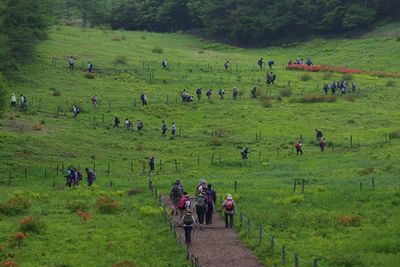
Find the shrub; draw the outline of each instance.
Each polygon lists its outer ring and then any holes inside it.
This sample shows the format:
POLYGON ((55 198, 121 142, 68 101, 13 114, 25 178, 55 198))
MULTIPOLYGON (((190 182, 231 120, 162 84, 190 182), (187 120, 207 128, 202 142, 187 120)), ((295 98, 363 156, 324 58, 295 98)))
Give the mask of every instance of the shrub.
POLYGON ((392 139, 400 138, 400 130, 395 130, 397 131, 393 131, 388 134, 389 138, 392 139))
POLYGON ((76 200, 77 201, 66 202, 68 203, 64 206, 72 212, 77 212, 78 210, 83 211, 85 211, 89 209, 89 206, 86 201, 85 203, 84 201, 76 200))
POLYGON ((127 59, 125 55, 119 55, 114 59, 114 63, 119 64, 125 64, 127 63, 127 59))
POLYGON ((304 103, 308 103, 325 102, 335 102, 336 100, 336 96, 316 95, 307 94, 302 97, 298 99, 297 98, 297 102, 304 103))
POLYGON ((36 216, 35 217, 25 216, 20 222, 20 230, 24 233, 30 232, 33 233, 40 233, 44 231, 45 225, 43 221, 40 217, 36 216))
POLYGON ((259 98, 258 98, 262 106, 266 108, 271 108, 272 106, 272 104, 271 97, 268 96, 264 94, 261 94, 259 98))
POLYGON ((96 207, 99 209, 100 213, 107 214, 112 214, 116 213, 120 211, 120 207, 117 201, 108 196, 102 196, 104 197, 100 197, 96 202, 96 207))
POLYGON ((131 196, 136 195, 142 193, 143 193, 143 189, 138 188, 134 188, 127 191, 128 196, 131 196))
POLYGON ((351 95, 348 95, 343 98, 350 102, 355 102, 356 101, 356 97, 355 97, 351 95))
POLYGON ((222 128, 218 128, 212 132, 212 136, 220 138, 224 137, 226 134, 226 130, 222 128))
POLYGON ((60 90, 56 89, 54 90, 52 90, 52 96, 61 96, 61 94, 62 94, 60 90))
POLYGON ((42 129, 42 125, 38 123, 34 123, 36 124, 32 125, 32 130, 39 131, 43 130, 42 129))
POLYGON ((45 124, 45 120, 43 118, 42 121, 41 119, 39 123, 43 125, 45 124))
POLYGON ((360 226, 361 222, 361 217, 357 215, 344 215, 346 216, 341 216, 339 219, 339 223, 344 226, 351 226, 356 227, 360 226))
POLYGON ((160 208, 157 208, 149 206, 144 206, 140 208, 139 211, 143 216, 157 216, 161 215, 162 211, 160 208))
POLYGON ((396 81, 392 80, 390 80, 386 82, 386 87, 395 87, 396 85, 396 81))
POLYGON ((222 139, 216 136, 212 136, 210 140, 210 144, 213 146, 221 146, 223 142, 222 139))
POLYGON ((82 222, 85 222, 91 218, 91 214, 89 212, 85 211, 78 210, 75 214, 80 218, 82 222))
POLYGON ((351 74, 347 73, 342 75, 342 80, 347 80, 348 81, 353 79, 353 76, 351 74))
POLYGON ((84 77, 90 79, 94 79, 95 78, 95 74, 91 72, 85 72, 84 75, 84 77))
POLYGON ((113 36, 112 39, 112 41, 120 41, 123 39, 119 36, 113 36))
POLYGON ((27 210, 31 205, 31 203, 28 198, 27 198, 20 196, 16 196, 0 204, 0 213, 6 215, 16 215, 21 213, 27 210))
POLYGON ((300 77, 300 80, 303 81, 307 81, 312 80, 312 76, 310 74, 306 73, 304 75, 303 73, 300 77))
POLYGON ((146 40, 146 36, 142 35, 141 34, 140 39, 145 40, 146 40))
POLYGON ((132 262, 128 260, 125 260, 121 262, 118 262, 112 265, 112 267, 136 267, 136 265, 132 262))
POLYGON ((367 175, 372 173, 376 170, 372 167, 369 167, 362 169, 359 171, 360 175, 367 175))
POLYGON ((327 80, 331 79, 334 75, 335 74, 331 71, 327 71, 329 72, 325 72, 322 76, 322 79, 327 80))
POLYGON ((154 47, 152 50, 153 54, 154 53, 162 54, 163 53, 163 49, 162 48, 157 46, 158 47, 154 47))
POLYGON ((291 89, 286 87, 282 89, 281 89, 279 93, 280 96, 283 97, 290 97, 292 93, 291 89))

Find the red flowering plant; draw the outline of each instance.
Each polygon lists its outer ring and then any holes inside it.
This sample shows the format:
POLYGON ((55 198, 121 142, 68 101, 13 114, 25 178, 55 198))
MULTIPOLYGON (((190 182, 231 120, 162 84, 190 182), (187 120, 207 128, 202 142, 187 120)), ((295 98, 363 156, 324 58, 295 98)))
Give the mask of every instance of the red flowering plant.
POLYGON ((85 222, 91 218, 91 214, 88 212, 83 211, 79 210, 76 213, 76 215, 80 218, 82 222, 85 222))
POLYGON ((0 262, 0 267, 17 267, 19 266, 18 263, 11 261, 6 261, 1 263, 0 262))

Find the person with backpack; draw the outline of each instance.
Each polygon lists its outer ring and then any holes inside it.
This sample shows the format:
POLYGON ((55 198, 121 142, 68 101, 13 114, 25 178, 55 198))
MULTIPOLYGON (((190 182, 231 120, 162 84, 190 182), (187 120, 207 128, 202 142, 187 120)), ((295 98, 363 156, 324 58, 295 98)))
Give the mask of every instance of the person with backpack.
POLYGON ((75 175, 74 171, 72 167, 68 167, 70 168, 67 168, 66 184, 66 186, 71 187, 74 179, 75 175))
POLYGON ((241 153, 242 159, 246 159, 246 160, 248 159, 249 151, 248 147, 245 147, 242 151, 241 149, 241 153))
POLYGON ((228 194, 226 200, 223 202, 222 207, 224 211, 225 217, 225 228, 232 228, 233 226, 233 218, 235 211, 235 204, 233 200, 233 198, 231 194, 228 194))
POLYGON ((131 131, 132 125, 131 119, 130 121, 127 117, 125 120, 125 125, 129 131, 130 129, 131 131))
POLYGON ((202 100, 201 99, 202 92, 202 88, 197 88, 196 91, 196 93, 198 101, 202 100))
POLYGON ((328 94, 329 88, 328 84, 326 82, 323 87, 323 89, 326 95, 328 94))
POLYGON ((228 70, 230 66, 230 62, 228 61, 227 60, 224 64, 224 67, 226 71, 228 70))
POLYGON ((199 194, 207 189, 206 182, 204 179, 200 179, 198 184, 196 188, 196 194, 199 194))
POLYGON ((91 72, 90 73, 94 71, 95 67, 94 68, 94 63, 93 65, 90 61, 88 64, 88 67, 87 72, 91 72))
POLYGON ((205 222, 206 220, 206 225, 212 224, 212 220, 214 211, 214 207, 216 202, 216 192, 212 189, 212 185, 210 184, 207 185, 206 194, 206 215, 205 222))
POLYGON ((331 86, 331 91, 332 95, 334 95, 336 91, 337 87, 336 82, 332 81, 334 82, 332 82, 330 88, 331 86))
POLYGON ((194 206, 195 206, 197 216, 200 227, 204 222, 206 210, 206 195, 204 191, 202 191, 197 195, 194 206))
POLYGON ((72 108, 73 118, 76 118, 79 113, 80 113, 80 109, 78 107, 74 106, 72 108))
POLYGON ((238 95, 238 91, 237 87, 234 87, 232 92, 232 96, 233 100, 236 100, 238 95))
POLYGON ((357 85, 356 86, 356 82, 353 81, 352 84, 352 92, 355 93, 357 85))
POLYGON ((276 79, 276 74, 271 72, 271 82, 273 86, 276 79))
POLYGON ((147 105, 147 94, 146 93, 142 93, 140 96, 140 100, 141 100, 143 106, 147 105))
POLYGON ((323 134, 321 130, 319 129, 315 129, 315 134, 317 142, 321 141, 320 140, 323 136, 323 134))
POLYGON ((220 100, 223 100, 224 98, 224 89, 220 88, 220 90, 219 88, 217 92, 220 97, 220 100))
POLYGON ((264 62, 263 63, 263 58, 260 58, 257 63, 260 69, 261 70, 262 70, 264 62))
POLYGON ((297 156, 300 152, 301 156, 303 153, 302 148, 302 144, 301 140, 299 141, 295 144, 296 154, 297 156))
POLYGON ((95 175, 94 171, 90 170, 89 168, 85 168, 85 169, 87 176, 88 185, 89 187, 93 185, 93 183, 96 179, 96 173, 95 175))
POLYGON ((183 215, 187 210, 191 209, 191 203, 190 198, 187 192, 183 192, 183 195, 179 201, 177 205, 177 208, 180 212, 180 217, 181 219, 183 215))
POLYGON ((96 95, 94 95, 91 99, 93 107, 95 107, 95 109, 98 105, 98 96, 96 95))
POLYGON ((165 137, 166 137, 166 132, 168 129, 168 128, 164 120, 162 120, 162 136, 165 137))
POLYGON ((163 70, 168 70, 168 60, 166 59, 165 58, 162 62, 162 66, 163 70))
POLYGON ((192 240, 192 230, 195 225, 196 227, 196 221, 192 214, 192 210, 188 210, 184 216, 182 218, 179 224, 183 226, 185 233, 185 241, 187 245, 191 245, 190 244, 192 240))
POLYGON ((114 119, 114 124, 113 128, 118 128, 120 123, 120 118, 117 116, 115 116, 114 119))
POLYGON ((22 111, 25 111, 26 107, 26 103, 27 101, 25 96, 21 94, 20 97, 20 107, 22 111))
POLYGON ((211 101, 212 91, 212 89, 209 89, 206 94, 206 95, 208 99, 208 101, 211 101))
POLYGON ((142 121, 141 120, 137 120, 136 125, 136 131, 139 132, 143 129, 144 126, 142 121))
POLYGON ((15 108, 17 104, 17 100, 15 95, 13 92, 11 95, 11 107, 14 108, 15 108))
POLYGON ((172 137, 176 137, 176 126, 174 122, 172 122, 171 129, 171 135, 172 137))
POLYGON ((324 152, 325 145, 325 141, 322 136, 321 138, 320 136, 319 143, 319 144, 321 152, 324 152))
POLYGON ((269 68, 272 69, 273 64, 274 66, 274 61, 273 60, 269 60, 268 63, 269 68))
POLYGON ((155 157, 154 155, 150 157, 148 162, 150 169, 149 173, 154 173, 155 171, 155 157))
POLYGON ((170 198, 172 201, 172 210, 171 214, 173 215, 177 210, 177 207, 179 202, 182 197, 183 193, 181 187, 178 182, 175 182, 174 186, 171 189, 170 194, 170 198))
POLYGON ((69 69, 72 70, 74 69, 75 60, 73 56, 70 56, 68 60, 69 65, 69 69))
POLYGON ((257 98, 256 93, 257 89, 256 91, 256 86, 254 86, 251 91, 251 97, 253 98, 257 98))

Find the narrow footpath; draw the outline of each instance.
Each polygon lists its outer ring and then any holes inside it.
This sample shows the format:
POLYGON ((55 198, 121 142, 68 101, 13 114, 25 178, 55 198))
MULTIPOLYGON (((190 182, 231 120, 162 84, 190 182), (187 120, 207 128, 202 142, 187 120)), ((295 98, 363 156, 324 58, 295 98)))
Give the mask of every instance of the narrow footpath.
MULTIPOLYGON (((200 267, 261 267, 263 266, 252 252, 242 244, 237 233, 233 229, 225 228, 225 224, 224 219, 215 211, 212 224, 208 225, 203 224, 202 229, 195 227, 193 234, 193 239, 190 248, 193 254, 198 259, 200 267)), ((183 227, 177 227, 177 231, 182 241, 185 241, 183 227)), ((171 206, 171 202, 168 196, 164 196, 162 200, 165 205, 169 207, 171 206)), ((177 226, 180 217, 175 214, 174 219, 176 226, 177 226)), ((197 217, 194 212, 195 219, 197 217)))

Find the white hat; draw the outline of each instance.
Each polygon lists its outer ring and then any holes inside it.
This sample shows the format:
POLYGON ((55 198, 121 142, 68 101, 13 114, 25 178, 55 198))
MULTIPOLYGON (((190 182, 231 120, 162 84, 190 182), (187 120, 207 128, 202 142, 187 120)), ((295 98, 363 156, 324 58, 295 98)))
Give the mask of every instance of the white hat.
POLYGON ((233 198, 231 194, 228 194, 227 197, 228 200, 232 200, 233 198))

